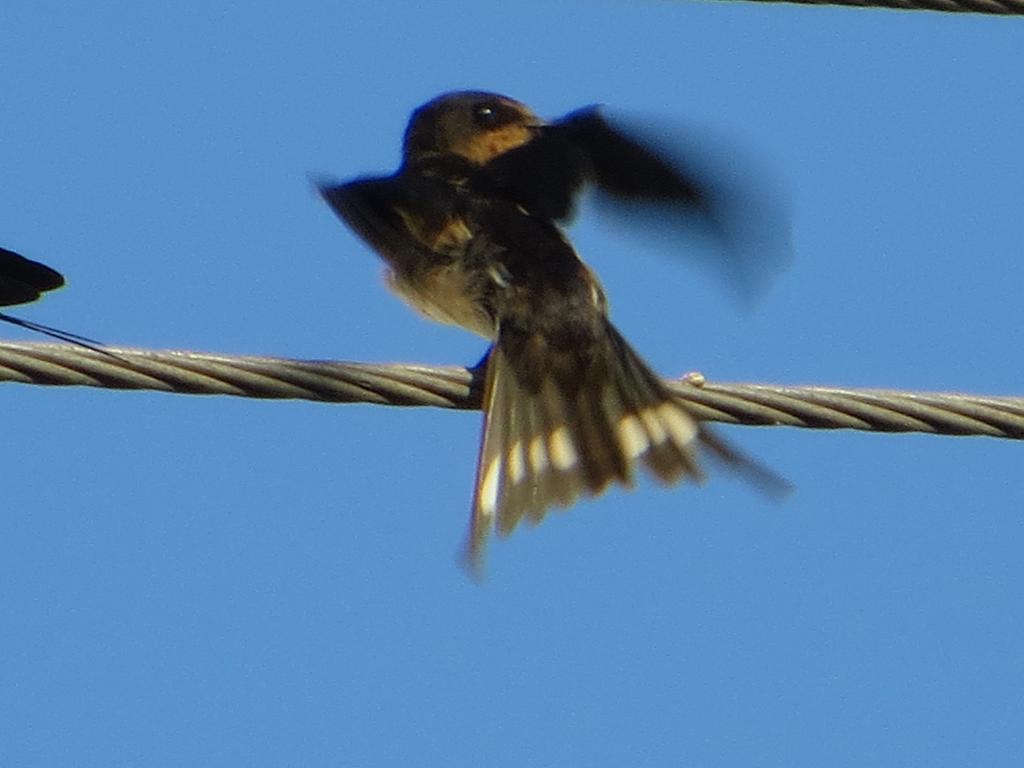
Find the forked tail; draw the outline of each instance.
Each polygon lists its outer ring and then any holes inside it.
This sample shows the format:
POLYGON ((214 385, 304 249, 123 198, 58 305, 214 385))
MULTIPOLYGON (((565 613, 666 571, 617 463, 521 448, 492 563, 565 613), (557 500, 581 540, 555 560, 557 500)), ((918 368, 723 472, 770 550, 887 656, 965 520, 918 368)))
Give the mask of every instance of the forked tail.
POLYGON ((569 506, 578 496, 596 496, 613 483, 632 486, 636 465, 642 465, 666 486, 688 476, 699 483, 704 477, 698 462, 698 447, 703 445, 729 465, 748 472, 761 484, 785 483, 708 432, 672 394, 608 321, 604 321, 604 338, 572 344, 541 338, 501 333, 488 358, 484 398, 484 425, 466 556, 470 569, 479 576, 486 539, 493 527, 500 535, 510 534, 523 518, 539 523, 551 506, 569 506))

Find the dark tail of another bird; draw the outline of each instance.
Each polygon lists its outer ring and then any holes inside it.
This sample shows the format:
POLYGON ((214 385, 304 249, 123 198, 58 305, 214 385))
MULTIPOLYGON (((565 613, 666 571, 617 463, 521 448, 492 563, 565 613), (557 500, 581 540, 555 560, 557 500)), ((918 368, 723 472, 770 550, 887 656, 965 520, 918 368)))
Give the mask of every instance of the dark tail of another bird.
POLYGON ((0 313, 0 320, 34 332, 106 355, 114 356, 102 348, 102 342, 49 326, 15 317, 5 313, 0 313))
POLYGON ((537 524, 552 505, 569 506, 578 496, 596 496, 613 483, 632 486, 636 465, 641 465, 666 486, 688 476, 699 483, 704 477, 698 462, 698 447, 703 446, 731 466, 747 471, 761 484, 780 488, 786 482, 749 460, 710 433, 665 386, 609 322, 604 319, 604 338, 568 345, 537 337, 523 339, 501 333, 488 358, 484 399, 485 420, 466 558, 471 569, 479 576, 486 540, 492 528, 502 535, 510 533, 524 517, 537 524))
MULTIPOLYGON (((39 299, 43 293, 62 287, 65 283, 64 277, 51 267, 4 248, 0 248, 0 306, 8 306, 28 303, 39 299)), ((0 313, 0 320, 47 336, 112 356, 111 354, 99 348, 103 344, 89 338, 68 332, 49 326, 15 317, 5 313, 0 313)))

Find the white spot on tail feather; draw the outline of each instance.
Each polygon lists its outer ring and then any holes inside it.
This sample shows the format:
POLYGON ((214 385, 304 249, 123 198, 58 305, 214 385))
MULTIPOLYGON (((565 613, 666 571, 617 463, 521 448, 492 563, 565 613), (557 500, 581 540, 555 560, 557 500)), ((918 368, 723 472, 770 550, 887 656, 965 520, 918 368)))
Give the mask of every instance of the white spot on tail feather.
POLYGON ((500 471, 502 463, 501 456, 496 456, 490 463, 484 473, 480 486, 479 496, 480 500, 480 511, 486 518, 492 518, 496 511, 498 496, 500 471))
POLYGON ((558 470, 567 470, 576 464, 578 460, 578 455, 569 437, 567 426, 563 425, 553 431, 550 438, 550 453, 552 462, 558 470))
POLYGON ((620 420, 618 426, 618 437, 624 453, 631 459, 635 459, 644 453, 650 444, 638 417, 633 414, 626 414, 620 420))
POLYGON ((697 423, 674 404, 670 402, 665 402, 658 409, 659 414, 673 441, 679 448, 688 446, 697 438, 697 423))
POLYGON ((526 463, 522 441, 516 440, 511 446, 508 453, 508 476, 513 484, 517 484, 525 478, 526 474, 526 463))

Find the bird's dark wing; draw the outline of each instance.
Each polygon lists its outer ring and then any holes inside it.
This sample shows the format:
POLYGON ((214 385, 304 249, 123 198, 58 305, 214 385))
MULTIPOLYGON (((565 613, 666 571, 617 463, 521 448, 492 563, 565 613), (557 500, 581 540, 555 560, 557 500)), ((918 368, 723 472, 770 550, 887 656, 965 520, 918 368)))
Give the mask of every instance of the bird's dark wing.
POLYGON ((60 273, 43 264, 26 258, 12 251, 0 247, 0 306, 9 306, 35 301, 44 292, 64 286, 64 278, 60 273))
POLYGON ((474 191, 487 198, 498 198, 517 204, 537 218, 558 221, 570 218, 574 212, 576 199, 584 184, 592 175, 592 162, 585 148, 573 143, 570 133, 555 124, 539 127, 537 136, 523 145, 497 156, 477 172, 472 179, 474 191))
POLYGON ((564 220, 572 215, 575 201, 585 183, 593 184, 602 194, 624 201, 675 203, 700 212, 707 204, 707 190, 696 176, 671 163, 653 149, 610 125, 595 107, 576 111, 556 122, 538 127, 536 137, 525 144, 495 158, 479 173, 478 182, 485 190, 521 205, 533 215, 554 220, 564 220))
POLYGON ((480 182, 495 194, 518 204, 536 216, 558 221, 568 219, 584 186, 593 188, 604 212, 658 245, 679 239, 705 238, 715 248, 688 248, 686 252, 705 262, 747 304, 792 260, 788 215, 770 180, 772 175, 734 146, 719 146, 701 137, 688 137, 688 148, 641 140, 606 120, 597 108, 587 107, 539 129, 535 139, 494 159, 480 173, 480 182))
POLYGON ((350 228, 370 245, 397 271, 406 273, 433 263, 438 258, 432 246, 453 216, 451 201, 442 188, 421 190, 421 186, 431 186, 427 181, 399 176, 362 178, 348 183, 318 185, 321 195, 334 211, 350 228))
POLYGON ((567 140, 586 156, 589 164, 588 179, 603 193, 619 199, 648 202, 668 202, 690 206, 697 210, 705 209, 709 202, 707 182, 698 178, 696 174, 672 163, 652 148, 620 131, 607 122, 596 107, 589 107, 572 113, 550 126, 550 132, 564 135, 567 140))

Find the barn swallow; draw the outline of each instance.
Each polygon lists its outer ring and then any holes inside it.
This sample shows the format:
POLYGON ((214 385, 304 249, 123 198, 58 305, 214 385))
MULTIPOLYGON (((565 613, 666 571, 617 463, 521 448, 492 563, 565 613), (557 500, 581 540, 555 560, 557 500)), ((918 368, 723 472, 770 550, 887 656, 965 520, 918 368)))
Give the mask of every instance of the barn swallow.
MULTIPOLYGON (((0 247, 0 306, 10 306, 32 302, 40 298, 43 293, 62 287, 65 283, 64 277, 54 269, 9 250, 0 247)), ((14 317, 5 313, 0 313, 0 320, 63 341, 107 354, 102 350, 97 348, 101 343, 85 337, 48 326, 14 317)))
POLYGON ((609 124, 597 108, 585 108, 553 122, 542 121, 525 105, 507 97, 486 92, 464 91, 445 94, 415 109, 404 134, 402 164, 393 175, 320 185, 320 193, 336 214, 385 260, 389 286, 420 312, 437 321, 459 325, 493 342, 485 358, 484 421, 467 546, 468 563, 478 571, 489 531, 508 535, 523 518, 538 523, 552 505, 567 506, 580 496, 596 496, 614 482, 631 487, 636 466, 641 464, 666 486, 683 478, 700 481, 699 447, 771 485, 781 480, 720 441, 675 397, 609 321, 605 294, 595 274, 582 262, 559 225, 572 215, 576 199, 586 185, 619 202, 669 205, 691 216, 714 218, 716 211, 706 183, 681 171, 653 149, 609 124))

